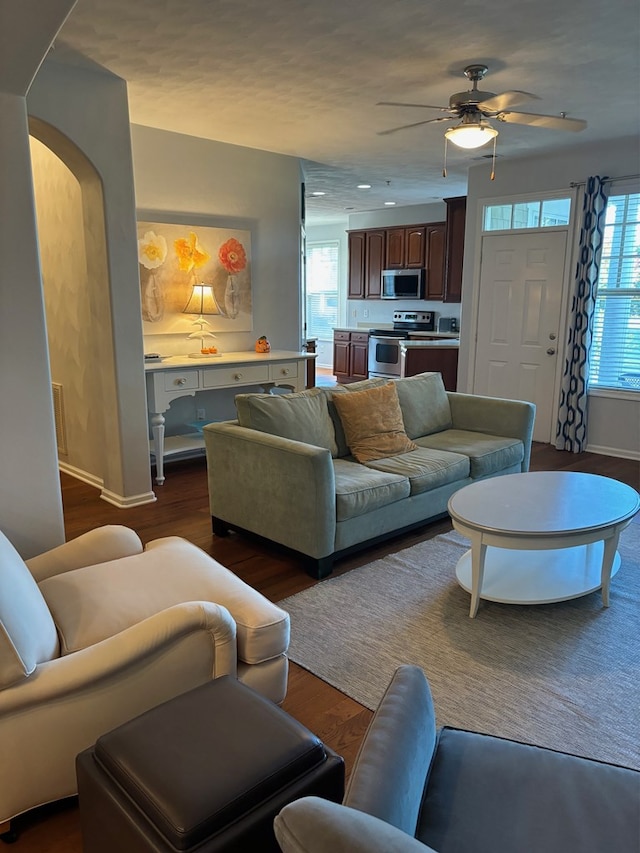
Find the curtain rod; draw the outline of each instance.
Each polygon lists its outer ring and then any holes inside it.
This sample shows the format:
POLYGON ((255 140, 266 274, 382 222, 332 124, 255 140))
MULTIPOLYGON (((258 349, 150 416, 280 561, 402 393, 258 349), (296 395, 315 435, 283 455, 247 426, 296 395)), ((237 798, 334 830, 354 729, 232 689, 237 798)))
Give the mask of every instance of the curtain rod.
MULTIPOLYGON (((640 179, 640 174, 632 174, 618 177, 610 178, 605 178, 604 183, 611 183, 634 179, 640 179)), ((573 188, 586 185, 586 179, 581 181, 573 181, 569 183, 570 188, 573 188)))

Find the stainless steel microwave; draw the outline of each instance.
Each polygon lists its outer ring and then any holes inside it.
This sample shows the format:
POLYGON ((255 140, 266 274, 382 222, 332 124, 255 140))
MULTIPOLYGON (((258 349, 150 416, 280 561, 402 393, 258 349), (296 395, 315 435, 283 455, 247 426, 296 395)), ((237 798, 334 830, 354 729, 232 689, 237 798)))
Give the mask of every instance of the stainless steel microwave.
POLYGON ((403 269, 401 270, 386 270, 382 272, 382 278, 381 297, 384 299, 393 299, 416 300, 424 298, 426 275, 426 269, 403 269))

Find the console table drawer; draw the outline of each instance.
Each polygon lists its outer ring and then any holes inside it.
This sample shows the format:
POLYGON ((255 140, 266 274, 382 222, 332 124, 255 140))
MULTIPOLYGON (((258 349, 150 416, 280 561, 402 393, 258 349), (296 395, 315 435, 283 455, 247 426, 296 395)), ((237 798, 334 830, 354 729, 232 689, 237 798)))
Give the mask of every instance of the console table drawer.
POLYGON ((230 387, 237 385, 241 386, 245 385, 258 384, 269 381, 269 366, 266 364, 253 365, 249 364, 238 365, 238 366, 220 369, 221 368, 205 369, 203 372, 203 388, 230 387))
POLYGON ((282 381, 288 379, 296 378, 298 375, 298 362, 283 362, 269 365, 269 377, 271 381, 282 381))
POLYGON ((164 374, 164 390, 167 391, 198 389, 199 385, 199 374, 198 370, 186 370, 182 371, 168 372, 164 374))

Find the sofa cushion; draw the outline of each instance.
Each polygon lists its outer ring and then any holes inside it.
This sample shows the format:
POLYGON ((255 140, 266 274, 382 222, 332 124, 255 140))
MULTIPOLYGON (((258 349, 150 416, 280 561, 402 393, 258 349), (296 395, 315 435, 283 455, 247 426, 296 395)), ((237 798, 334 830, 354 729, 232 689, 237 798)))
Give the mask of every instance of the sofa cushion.
POLYGON ((188 601, 209 601, 227 608, 236 623, 238 656, 244 662, 254 664, 277 657, 287 649, 289 640, 289 618, 287 613, 275 605, 195 545, 178 537, 166 537, 149 543, 144 553, 68 572, 42 581, 40 587, 58 627, 63 653, 67 654, 97 643, 172 606, 188 601))
POLYGON ((336 521, 342 521, 359 516, 409 496, 410 492, 410 484, 406 476, 375 470, 356 462, 337 458, 334 462, 336 497, 336 521))
POLYGON ((490 476, 521 463, 524 457, 524 444, 518 439, 507 438, 465 430, 451 429, 417 439, 416 443, 421 447, 441 451, 454 451, 468 456, 470 460, 470 476, 475 479, 490 476))
POLYGON ((481 853, 524 851, 543 853, 626 851, 638 850, 640 774, 635 771, 497 737, 444 727, 440 735, 415 836, 442 853, 465 850, 481 853))
POLYGON ((458 481, 465 480, 469 475, 470 464, 469 458, 461 453, 419 447, 415 450, 398 456, 370 461, 366 463, 367 467, 408 478, 410 485, 411 495, 419 494, 458 481))
POLYGON ((354 457, 360 462, 384 458, 413 450, 416 446, 406 435, 396 388, 392 382, 382 386, 335 396, 334 401, 344 428, 347 443, 354 457))
POLYGON ((29 676, 38 664, 59 657, 58 637, 53 619, 35 580, 17 551, 5 535, 0 532, 0 689, 5 688, 29 676))
POLYGON ((274 831, 281 850, 285 853, 428 853, 433 850, 395 827, 363 812, 317 797, 304 797, 286 805, 275 818, 274 831))
POLYGON ((337 457, 343 457, 351 455, 346 439, 342 422, 336 408, 334 400, 334 395, 363 390, 387 384, 388 379, 381 377, 373 377, 369 379, 325 389, 324 390, 327 396, 329 413, 334 425, 335 435, 337 447, 337 457))
POLYGON ((406 432, 410 439, 439 432, 452 426, 452 416, 448 396, 440 373, 423 373, 418 375, 395 381, 406 432))
POLYGON ((306 391, 278 395, 262 394, 240 394, 235 397, 238 421, 241 426, 328 449, 334 457, 338 454, 333 423, 329 414, 326 395, 321 388, 313 388, 306 391))

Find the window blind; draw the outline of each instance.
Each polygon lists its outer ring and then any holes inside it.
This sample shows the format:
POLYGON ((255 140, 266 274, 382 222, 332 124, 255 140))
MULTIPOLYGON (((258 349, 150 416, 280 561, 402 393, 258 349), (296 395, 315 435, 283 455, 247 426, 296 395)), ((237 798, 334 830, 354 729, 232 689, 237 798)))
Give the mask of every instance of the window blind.
POLYGON ((640 391, 640 193, 611 195, 606 207, 604 236, 597 291, 589 372, 589 387, 640 391))

